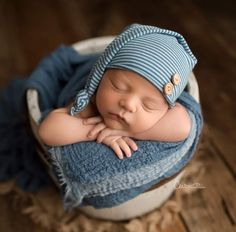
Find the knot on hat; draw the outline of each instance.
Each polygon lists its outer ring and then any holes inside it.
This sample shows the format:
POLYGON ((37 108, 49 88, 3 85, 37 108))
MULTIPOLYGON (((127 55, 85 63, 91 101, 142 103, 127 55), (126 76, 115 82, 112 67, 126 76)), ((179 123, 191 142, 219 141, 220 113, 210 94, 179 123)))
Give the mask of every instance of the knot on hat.
POLYGON ((82 89, 84 90, 80 90, 76 96, 76 98, 74 104, 71 108, 70 113, 72 115, 74 115, 81 111, 88 105, 90 97, 89 96, 88 91, 87 93, 86 89, 82 89))

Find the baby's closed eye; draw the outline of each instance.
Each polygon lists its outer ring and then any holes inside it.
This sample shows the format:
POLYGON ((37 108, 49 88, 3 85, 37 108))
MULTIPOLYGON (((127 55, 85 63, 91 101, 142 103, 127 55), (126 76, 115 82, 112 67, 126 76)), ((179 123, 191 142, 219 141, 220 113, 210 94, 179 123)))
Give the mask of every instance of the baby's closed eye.
POLYGON ((120 82, 114 83, 115 82, 111 82, 112 87, 117 90, 123 90, 123 91, 127 90, 127 89, 126 85, 120 82))
POLYGON ((158 103, 150 102, 143 102, 142 105, 145 109, 150 110, 160 110, 160 105, 159 107, 158 103))

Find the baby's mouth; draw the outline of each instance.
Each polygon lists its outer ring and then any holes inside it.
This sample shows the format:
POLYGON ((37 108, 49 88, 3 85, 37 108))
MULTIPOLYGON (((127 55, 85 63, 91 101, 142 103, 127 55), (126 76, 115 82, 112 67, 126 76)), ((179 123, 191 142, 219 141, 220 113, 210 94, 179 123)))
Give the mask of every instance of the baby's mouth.
POLYGON ((115 120, 118 121, 127 123, 125 119, 125 118, 122 117, 117 114, 111 113, 109 113, 109 116, 110 118, 115 120))

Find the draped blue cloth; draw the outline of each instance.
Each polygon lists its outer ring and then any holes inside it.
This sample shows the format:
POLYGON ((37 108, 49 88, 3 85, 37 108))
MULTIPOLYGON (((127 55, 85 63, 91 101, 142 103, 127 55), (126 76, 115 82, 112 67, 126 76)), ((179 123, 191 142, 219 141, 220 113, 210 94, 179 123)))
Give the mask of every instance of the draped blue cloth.
POLYGON ((35 147, 35 142, 30 132, 27 119, 26 100, 25 94, 27 89, 34 88, 39 92, 39 100, 40 108, 44 116, 54 108, 63 106, 75 96, 78 89, 83 87, 92 66, 98 58, 98 54, 81 56, 73 49, 69 46, 62 45, 48 56, 41 61, 29 77, 18 77, 13 80, 9 84, 0 94, 0 136, 1 140, 0 145, 0 181, 7 181, 13 179, 16 181, 17 186, 26 191, 37 191, 46 186, 52 183, 48 175, 37 154, 35 147))
POLYGON ((19 187, 27 191, 37 191, 42 188, 49 185, 51 183, 46 171, 41 163, 39 158, 36 152, 33 139, 26 127, 26 119, 24 111, 24 89, 26 80, 22 79, 18 79, 11 82, 5 90, 1 92, 0 101, 0 136, 1 140, 0 145, 0 181, 6 181, 14 179, 18 187, 19 187))

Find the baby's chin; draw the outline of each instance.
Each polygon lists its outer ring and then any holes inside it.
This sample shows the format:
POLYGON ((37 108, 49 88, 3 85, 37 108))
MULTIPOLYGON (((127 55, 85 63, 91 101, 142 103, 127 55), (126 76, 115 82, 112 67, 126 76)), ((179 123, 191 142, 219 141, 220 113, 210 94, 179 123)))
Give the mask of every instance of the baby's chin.
POLYGON ((137 131, 137 128, 133 128, 133 127, 126 124, 118 121, 114 121, 110 119, 104 119, 104 122, 107 127, 114 130, 119 130, 127 132, 131 134, 139 133, 143 131, 137 131))
POLYGON ((104 117, 104 121, 105 125, 111 129, 118 130, 127 130, 127 129, 123 124, 123 123, 118 121, 107 118, 105 119, 104 117))

